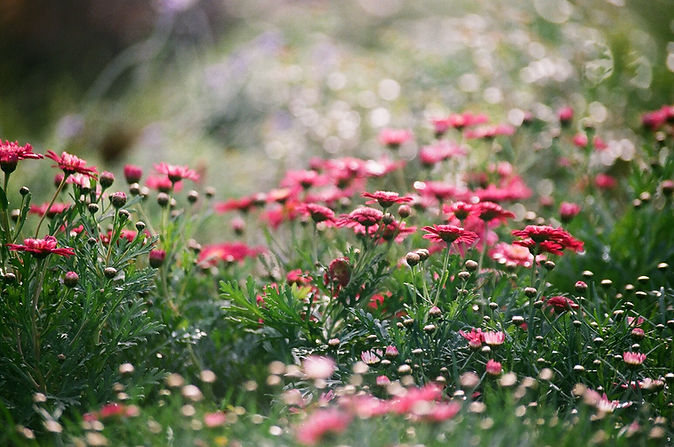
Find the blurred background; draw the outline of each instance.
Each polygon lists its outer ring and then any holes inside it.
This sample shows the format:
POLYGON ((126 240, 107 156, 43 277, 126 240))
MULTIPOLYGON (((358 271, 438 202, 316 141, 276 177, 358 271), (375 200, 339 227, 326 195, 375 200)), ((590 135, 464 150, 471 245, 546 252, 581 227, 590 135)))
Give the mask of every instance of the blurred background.
MULTIPOLYGON (((137 163, 149 168, 153 162, 187 163, 204 171, 209 182, 221 188, 221 198, 271 186, 285 167, 305 165, 311 156, 377 156, 382 149, 376 142, 377 133, 384 126, 414 128, 421 145, 432 136, 422 134, 429 116, 467 110, 489 114, 495 121, 518 122, 527 111, 542 119, 554 119, 557 107, 570 104, 582 116, 589 116, 617 137, 629 135, 625 125, 636 126, 641 112, 674 102, 674 14, 671 0, 535 0, 531 1, 359 0, 1 0, 0 11, 0 138, 32 143, 38 152, 68 150, 110 170, 119 170, 124 163, 137 163)), ((47 168, 28 163, 23 175, 37 176, 47 168)))

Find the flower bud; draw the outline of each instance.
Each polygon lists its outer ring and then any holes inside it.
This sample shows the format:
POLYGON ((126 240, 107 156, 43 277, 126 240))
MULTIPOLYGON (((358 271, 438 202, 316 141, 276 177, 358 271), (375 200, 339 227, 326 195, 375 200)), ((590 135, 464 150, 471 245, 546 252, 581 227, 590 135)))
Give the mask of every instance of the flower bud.
POLYGON ((137 222, 136 222, 135 226, 138 232, 139 232, 143 231, 146 227, 146 225, 143 221, 139 221, 137 222))
POLYGON ((17 209, 12 209, 10 213, 10 218, 11 216, 12 221, 17 222, 21 214, 21 210, 17 209))
POLYGON ((109 188, 114 182, 115 179, 114 174, 108 171, 105 171, 100 174, 99 178, 99 182, 102 188, 105 189, 109 188))
POLYGON ((91 203, 87 205, 87 208, 90 213, 93 214, 97 213, 99 210, 99 205, 96 203, 91 203))
POLYGON ((122 207, 126 204, 127 200, 126 194, 123 192, 119 191, 110 195, 110 200, 112 205, 117 209, 121 208, 122 207))
POLYGON ((197 191, 193 190, 191 191, 190 191, 187 197, 188 202, 192 204, 193 204, 197 201, 199 197, 199 193, 197 191))
POLYGON ((165 207, 169 204, 170 200, 170 198, 167 193, 161 192, 157 195, 157 202, 161 207, 165 207))
POLYGON ((132 195, 136 196, 140 194, 140 186, 138 183, 134 183, 129 186, 129 191, 132 195))
POLYGON ((402 218, 406 218, 410 216, 411 214, 411 208, 407 205, 401 205, 398 209, 398 215, 402 218))
POLYGON ((531 298, 537 295, 537 291, 535 288, 531 287, 527 287, 524 289, 524 293, 527 297, 531 298))
POLYGON ((479 266, 477 262, 473 260, 467 260, 465 263, 465 268, 469 271, 473 271, 477 270, 478 266, 479 266))
POLYGON ((426 260, 430 256, 430 252, 426 249, 419 249, 414 252, 417 254, 418 254, 422 262, 426 260))
POLYGON ((118 216, 119 216, 121 221, 124 222, 126 222, 130 217, 130 213, 128 210, 122 209, 118 211, 118 216))
POLYGON ((414 267, 416 265, 421 261, 421 257, 417 253, 413 252, 408 252, 405 258, 406 262, 410 267, 414 267))
POLYGON ((111 279, 115 277, 117 273, 117 269, 116 269, 113 267, 106 267, 104 270, 104 276, 105 274, 106 278, 111 279))
POLYGON ((164 250, 156 249, 150 251, 149 256, 149 263, 152 268, 158 268, 162 266, 164 262, 166 256, 166 252, 164 250))
POLYGON ((142 176, 142 168, 138 166, 134 165, 124 165, 124 175, 126 180, 129 185, 133 184, 137 184, 140 180, 142 176))
POLYGON ((78 286, 77 285, 79 281, 79 277, 77 273, 73 271, 69 271, 65 274, 64 279, 64 285, 69 288, 74 288, 72 287, 78 286))
POLYGON ((588 286, 587 285, 584 281, 577 281, 575 284, 575 289, 577 293, 584 293, 587 289, 588 286))
POLYGON ((30 192, 29 188, 25 186, 23 186, 19 189, 19 193, 23 196, 25 196, 29 194, 30 192))

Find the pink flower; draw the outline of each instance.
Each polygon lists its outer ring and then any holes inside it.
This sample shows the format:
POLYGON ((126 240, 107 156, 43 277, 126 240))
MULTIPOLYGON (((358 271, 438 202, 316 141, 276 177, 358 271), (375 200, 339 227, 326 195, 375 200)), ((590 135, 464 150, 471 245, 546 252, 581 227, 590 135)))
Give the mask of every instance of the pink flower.
POLYGON ((124 416, 126 412, 126 408, 123 404, 113 403, 115 402, 104 405, 99 412, 99 416, 103 419, 119 416, 124 416))
POLYGON ((494 248, 489 251, 489 256, 498 263, 510 267, 521 266, 528 268, 532 266, 533 256, 527 248, 522 246, 509 244, 501 242, 497 244, 494 248))
POLYGON ((515 131, 515 127, 505 124, 499 124, 494 126, 482 126, 475 129, 467 129, 464 133, 466 139, 484 139, 489 140, 494 138, 497 136, 508 136, 513 135, 515 131))
POLYGON ((385 355, 390 358, 394 358, 398 356, 399 355, 399 351, 398 350, 395 346, 391 345, 390 345, 386 347, 385 351, 385 355))
POLYGON ((385 128, 380 132, 379 137, 379 141, 381 144, 393 149, 397 148, 401 145, 412 139, 413 135, 411 131, 406 129, 397 129, 385 128))
POLYGON ((502 364, 492 359, 490 359, 486 364, 486 371, 488 374, 496 376, 496 375, 500 375, 502 371, 502 364))
POLYGON ((348 414, 336 409, 320 409, 309 415, 305 421, 297 428, 296 434, 296 438, 299 443, 312 446, 318 444, 327 433, 341 433, 350 425, 351 418, 348 414))
POLYGON ((14 244, 6 244, 9 250, 18 251, 25 251, 30 253, 35 257, 39 259, 45 258, 48 254, 55 254, 65 256, 70 256, 75 254, 74 249, 68 247, 60 248, 56 248, 57 242, 56 238, 52 236, 47 236, 43 239, 36 239, 30 238, 24 239, 24 245, 14 244))
POLYGON ((444 141, 441 141, 435 144, 427 146, 423 146, 420 150, 419 157, 420 162, 426 167, 430 167, 446 159, 458 156, 463 156, 467 154, 466 150, 457 144, 444 141))
POLYGON ((243 262, 248 257, 254 257, 265 251, 260 247, 252 247, 240 242, 233 242, 229 243, 224 243, 208 245, 203 247, 199 254, 198 260, 198 264, 203 267, 215 266, 220 261, 228 263, 239 262, 243 262))
POLYGON ((626 364, 630 366, 637 366, 642 364, 646 360, 647 355, 643 353, 629 352, 623 352, 623 359, 626 364))
POLYGON ((560 205, 560 209, 559 211, 561 220, 564 222, 569 222, 581 211, 581 207, 577 204, 569 202, 562 202, 560 205))
POLYGON ((428 239, 434 242, 457 243, 464 243, 471 246, 478 238, 477 234, 471 231, 466 230, 462 228, 451 225, 435 225, 431 226, 427 226, 422 229, 428 233, 422 237, 428 239))
POLYGON ((481 219, 486 222, 490 222, 494 220, 502 221, 504 222, 508 219, 514 218, 516 216, 513 213, 504 209, 499 205, 492 202, 486 201, 484 202, 480 202, 476 204, 472 207, 472 212, 476 214, 481 219))
POLYGON ((361 360, 365 363, 369 365, 378 364, 381 360, 380 356, 384 355, 383 354, 382 350, 376 349, 378 350, 364 351, 361 354, 361 360))
POLYGON ((36 214, 40 216, 46 215, 51 218, 55 216, 64 212, 70 208, 70 204, 60 203, 54 203, 47 209, 49 205, 48 202, 40 205, 30 205, 29 213, 36 214))
POLYGON ((8 174, 13 172, 16 168, 18 161, 26 159, 40 159, 44 157, 40 154, 33 153, 33 147, 28 143, 21 147, 17 142, 4 141, 0 140, 0 166, 3 171, 8 174))
POLYGON ((204 416, 204 423, 207 427, 212 428, 217 427, 223 425, 226 421, 226 414, 222 411, 215 411, 217 412, 207 413, 204 416))
POLYGON ((595 178, 595 184, 598 188, 603 189, 611 189, 613 188, 618 184, 615 178, 609 175, 603 173, 599 173, 595 178))
POLYGON ((460 411, 461 406, 458 402, 453 401, 445 403, 436 403, 424 418, 432 422, 439 422, 451 419, 460 411))
POLYGON ((569 106, 566 106, 561 108, 558 112, 558 116, 559 120, 562 125, 568 125, 573 119, 574 112, 573 108, 569 106))
POLYGON ((379 386, 386 386, 390 384, 391 382, 389 378, 385 375, 381 375, 376 377, 376 384, 379 386))
POLYGON ((341 257, 335 259, 331 261, 328 267, 327 278, 330 281, 334 282, 342 287, 346 287, 350 281, 351 273, 351 268, 349 263, 349 259, 345 257, 341 257))
POLYGON ((125 178, 128 184, 138 183, 142 176, 143 172, 141 167, 136 165, 126 164, 123 170, 125 178))
POLYGON ((332 225, 335 221, 335 214, 333 210, 327 207, 318 204, 312 203, 307 203, 299 206, 298 209, 302 214, 310 216, 315 223, 325 222, 332 225))
POLYGON ((363 232, 367 233, 369 228, 380 222, 383 217, 383 213, 379 210, 372 208, 363 206, 356 209, 347 215, 342 215, 337 221, 337 227, 348 227, 353 229, 357 232, 363 232))
POLYGON ((50 150, 46 153, 46 157, 50 158, 56 162, 58 167, 63 170, 64 174, 67 176, 75 173, 79 173, 89 177, 97 178, 97 171, 95 167, 86 167, 87 162, 74 155, 73 155, 63 151, 60 157, 55 153, 50 150))
POLYGON ((487 345, 493 346, 497 346, 503 344, 505 340, 505 333, 501 331, 487 331, 482 334, 482 338, 487 345))
POLYGON ((582 250, 584 243, 574 238, 567 232, 560 228, 554 228, 550 226, 540 225, 528 225, 522 230, 516 230, 512 231, 512 235, 525 239, 521 241, 515 241, 514 244, 524 246, 530 249, 534 249, 538 247, 540 251, 544 251, 556 254, 561 255, 563 249, 569 249, 577 252, 582 250))
POLYGON ((333 375, 336 368, 336 364, 331 358, 313 355, 303 359, 302 367, 306 376, 311 379, 326 379, 333 375))
POLYGON ((545 301, 545 305, 551 312, 558 313, 562 313, 568 310, 577 309, 579 306, 572 299, 562 296, 553 296, 546 299, 545 301))
POLYGON ((161 163, 154 165, 154 169, 159 173, 167 175, 169 179, 173 184, 184 179, 188 179, 196 182, 199 181, 199 176, 194 170, 190 169, 186 166, 173 165, 162 162, 161 163))
POLYGON ((397 192, 383 191, 376 191, 375 193, 371 193, 365 192, 361 195, 364 197, 374 199, 365 203, 370 204, 377 202, 383 208, 387 208, 395 204, 399 204, 411 202, 413 200, 412 197, 406 196, 400 196, 397 192))
POLYGON ((471 332, 467 333, 462 330, 459 331, 459 334, 463 337, 469 342, 469 346, 474 349, 480 348, 484 339, 483 337, 484 335, 481 329, 471 328, 471 332))
POLYGON ((431 119, 431 122, 434 128, 436 135, 441 136, 450 128, 463 129, 463 128, 486 123, 488 120, 487 116, 482 114, 474 115, 470 112, 466 112, 461 114, 451 114, 445 117, 431 119))

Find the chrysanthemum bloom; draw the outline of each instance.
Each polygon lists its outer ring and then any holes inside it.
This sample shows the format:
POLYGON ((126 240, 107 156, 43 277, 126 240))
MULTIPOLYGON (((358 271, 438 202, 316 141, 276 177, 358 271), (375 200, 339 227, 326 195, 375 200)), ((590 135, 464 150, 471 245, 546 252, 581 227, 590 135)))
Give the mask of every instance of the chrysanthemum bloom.
POLYGON ((207 427, 212 428, 220 426, 226 423, 226 414, 222 411, 215 411, 217 412, 208 413, 204 414, 204 423, 207 427))
POLYGON ((28 143, 21 147, 17 142, 4 141, 0 140, 0 166, 3 172, 10 174, 15 171, 18 161, 26 159, 39 159, 43 158, 43 155, 34 153, 31 145, 28 143))
POLYGON ((458 156, 463 156, 467 154, 466 150, 457 144, 444 141, 441 141, 432 145, 422 147, 419 152, 419 161, 426 167, 430 167, 444 160, 458 156))
POLYGON ((396 243, 400 243, 408 236, 415 233, 417 229, 416 225, 408 228, 406 222, 393 221, 392 223, 385 225, 382 231, 382 235, 380 241, 381 243, 391 241, 395 241, 396 243))
POLYGON ((142 177, 143 171, 141 167, 136 165, 126 164, 123 170, 126 181, 129 184, 138 183, 142 177))
POLYGON ((355 232, 360 232, 364 229, 366 234, 369 228, 380 222, 383 217, 382 211, 372 208, 363 206, 356 209, 347 215, 342 215, 337 221, 337 227, 346 227, 353 228, 355 232))
POLYGON ((567 297, 561 296, 553 296, 546 299, 545 302, 545 306, 551 311, 557 313, 562 313, 566 311, 579 308, 578 304, 577 304, 571 299, 567 297))
POLYGON ((300 187, 305 190, 310 188, 313 186, 318 186, 325 185, 328 181, 328 179, 314 170, 291 170, 286 172, 284 177, 279 184, 283 187, 293 189, 300 187))
POLYGON ((570 202, 561 202, 559 211, 562 222, 569 222, 581 211, 581 207, 578 204, 570 202))
POLYGON ((642 364, 646 360, 647 355, 643 353, 633 352, 623 352, 623 359, 626 364, 632 366, 638 366, 642 364))
POLYGON ((469 342, 469 346, 474 349, 477 349, 481 347, 483 340, 484 342, 483 334, 482 330, 478 328, 479 329, 472 328, 470 332, 468 333, 462 330, 459 331, 459 334, 463 337, 469 342))
POLYGON ((444 242, 448 244, 455 243, 464 243, 471 246, 478 238, 478 235, 471 231, 466 230, 462 228, 451 225, 435 225, 431 226, 427 226, 422 229, 429 233, 422 237, 433 242, 444 242))
POLYGON ((524 239, 521 241, 515 241, 514 244, 524 246, 532 250, 539 249, 539 251, 546 251, 555 254, 561 254, 563 249, 569 249, 577 252, 583 250, 583 242, 574 238, 567 232, 560 228, 555 228, 548 226, 528 225, 522 230, 514 230, 511 234, 524 239))
POLYGON ((487 331, 482 333, 482 337, 484 341, 487 345, 493 346, 497 346, 503 344, 505 340, 505 333, 501 331, 487 331))
POLYGON ((198 264, 203 267, 215 266, 219 262, 224 262, 228 263, 237 262, 243 262, 248 257, 254 257, 265 251, 259 247, 252 247, 240 242, 233 242, 231 243, 224 243, 208 245, 203 247, 199 254, 198 260, 198 264))
POLYGON ((30 205, 29 213, 36 214, 40 216, 47 215, 47 217, 52 218, 59 214, 63 213, 70 208, 71 204, 59 203, 53 203, 50 207, 48 203, 46 203, 39 205, 30 205))
POLYGON ((299 206, 298 210, 305 215, 309 215, 315 223, 326 222, 329 224, 335 223, 335 214, 333 210, 327 207, 318 204, 312 203, 307 203, 299 206))
POLYGON ((188 179, 196 182, 199 181, 199 176, 194 170, 190 169, 186 166, 173 165, 162 162, 153 166, 158 173, 167 175, 170 181, 175 184, 175 183, 184 179, 188 179))
POLYGON ((499 205, 492 202, 487 201, 483 202, 480 202, 474 205, 471 211, 476 214, 481 219, 486 222, 490 222, 496 220, 501 221, 505 221, 510 218, 514 218, 516 216, 513 213, 504 209, 499 205))
POLYGON ((321 409, 314 412, 307 417, 297 429, 296 434, 297 441, 301 444, 312 446, 318 444, 327 433, 340 433, 347 429, 351 420, 351 416, 337 409, 332 408, 330 409, 321 409))
POLYGON ((396 414, 405 414, 413 412, 418 408, 423 408, 423 403, 432 403, 438 401, 442 396, 442 388, 438 385, 433 383, 429 383, 420 388, 409 388, 406 393, 391 400, 390 403, 390 411, 396 414))
POLYGON ((387 146, 390 148, 397 148, 401 145, 412 139, 413 135, 411 131, 406 129, 397 129, 385 128, 380 132, 379 137, 379 142, 383 145, 387 146))
POLYGON ((391 382, 389 378, 385 375, 381 375, 376 377, 376 384, 379 386, 386 386, 390 384, 391 382))
POLYGON ((122 404, 113 402, 108 404, 104 405, 99 412, 100 418, 104 419, 112 417, 120 416, 124 416, 126 413, 126 407, 122 404))
POLYGON ((428 420, 432 422, 440 422, 451 419, 461 410, 461 406, 458 402, 452 401, 447 403, 443 402, 438 402, 433 405, 429 413, 424 416, 424 419, 428 420))
POLYGON ((412 197, 406 196, 400 196, 397 192, 383 191, 377 191, 373 193, 365 192, 361 196, 372 199, 365 204, 372 204, 376 202, 383 208, 387 208, 395 204, 401 204, 410 202, 413 200, 412 197))
POLYGON ((295 269, 288 272, 286 276, 286 282, 290 285, 296 284, 299 288, 307 285, 310 285, 313 279, 309 272, 305 272, 301 269, 295 269))
POLYGON ((5 245, 11 250, 16 251, 25 251, 31 253, 35 258, 42 259, 51 254, 55 254, 65 256, 70 256, 75 254, 74 248, 67 247, 57 248, 57 239, 52 236, 47 236, 43 239, 36 239, 30 238, 24 239, 24 245, 16 244, 9 244, 5 245))
POLYGON ((64 152, 63 151, 60 157, 50 149, 46 154, 47 157, 53 160, 58 164, 54 166, 61 168, 66 176, 77 173, 90 177, 97 178, 97 169, 94 167, 86 167, 87 162, 74 155, 64 152))
MULTIPOLYGON (((122 229, 120 233, 119 237, 116 242, 117 243, 122 242, 120 241, 125 240, 128 242, 132 242, 136 238, 138 234, 136 231, 127 229, 122 229)), ((101 233, 100 236, 101 242, 106 245, 110 243, 111 238, 113 235, 112 231, 108 231, 106 234, 101 233)), ((147 232, 145 233, 149 236, 147 232)))
POLYGON ((502 364, 492 359, 490 359, 486 364, 486 371, 488 374, 496 376, 501 374, 502 370, 502 364))
POLYGON ((461 221, 465 219, 473 212, 474 206, 473 204, 461 201, 457 201, 448 206, 444 206, 443 209, 444 212, 452 214, 455 218, 461 220, 461 221))
POLYGON ((387 357, 394 358, 398 356, 399 355, 399 351, 398 350, 395 346, 391 345, 388 345, 385 350, 385 354, 387 357))
POLYGON ((333 374, 336 369, 336 365, 335 361, 328 357, 312 355, 304 359, 302 366, 303 371, 306 377, 310 379, 327 379, 333 374))
POLYGON ((368 365, 373 365, 379 363, 381 360, 380 356, 384 355, 381 350, 377 349, 378 350, 363 351, 361 354, 361 360, 368 365))
POLYGON ((460 199, 466 196, 467 191, 463 189, 445 182, 437 181, 414 181, 414 187, 421 196, 434 198, 439 201, 444 201, 450 199, 460 199))
POLYGON ((505 265, 505 267, 511 267, 522 266, 528 268, 532 266, 533 260, 533 256, 527 247, 516 245, 511 245, 503 242, 497 244, 494 248, 489 251, 489 256, 495 261, 500 264, 505 265))
POLYGON ((168 193, 172 190, 175 192, 179 192, 182 188, 182 182, 178 182, 174 183, 166 176, 162 175, 149 175, 146 179, 145 183, 148 188, 156 190, 161 192, 168 193))

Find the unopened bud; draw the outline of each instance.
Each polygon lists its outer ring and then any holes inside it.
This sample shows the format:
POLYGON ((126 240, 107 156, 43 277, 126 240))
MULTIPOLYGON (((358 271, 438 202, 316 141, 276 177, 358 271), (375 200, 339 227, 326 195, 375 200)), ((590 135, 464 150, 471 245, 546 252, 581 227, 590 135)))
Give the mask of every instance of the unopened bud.
POLYGON ((64 279, 64 285, 69 288, 74 288, 72 287, 78 286, 77 285, 79 281, 79 277, 77 273, 73 271, 69 271, 65 274, 64 279))

